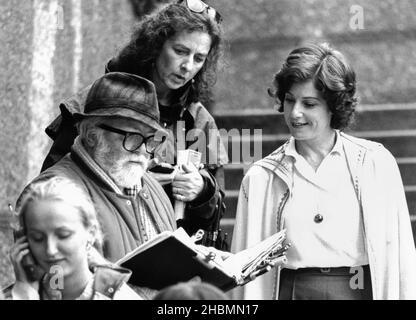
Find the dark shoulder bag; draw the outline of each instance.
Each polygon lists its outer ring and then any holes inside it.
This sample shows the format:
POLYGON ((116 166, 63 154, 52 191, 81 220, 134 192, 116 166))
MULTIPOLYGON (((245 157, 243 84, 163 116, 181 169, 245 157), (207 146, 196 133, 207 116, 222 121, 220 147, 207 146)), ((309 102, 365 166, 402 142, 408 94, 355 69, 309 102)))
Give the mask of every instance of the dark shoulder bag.
POLYGON ((219 250, 225 251, 229 251, 229 245, 227 241, 228 234, 223 231, 220 227, 220 223, 221 219, 225 213, 226 207, 224 200, 224 192, 220 189, 220 196, 218 200, 214 214, 214 221, 209 229, 210 230, 204 230, 204 235, 200 243, 205 246, 214 247, 219 250))

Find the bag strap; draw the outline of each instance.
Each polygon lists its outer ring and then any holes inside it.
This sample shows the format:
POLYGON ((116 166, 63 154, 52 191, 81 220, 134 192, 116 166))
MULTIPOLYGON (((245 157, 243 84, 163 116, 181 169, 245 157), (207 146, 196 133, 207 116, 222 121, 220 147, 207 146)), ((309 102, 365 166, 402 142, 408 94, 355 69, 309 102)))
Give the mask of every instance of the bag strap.
POLYGON ((214 213, 214 218, 213 227, 210 231, 205 231, 204 237, 200 243, 206 246, 211 246, 223 251, 229 251, 229 246, 227 240, 228 234, 223 232, 220 226, 221 219, 225 213, 226 207, 224 200, 224 191, 220 190, 215 212, 214 213))

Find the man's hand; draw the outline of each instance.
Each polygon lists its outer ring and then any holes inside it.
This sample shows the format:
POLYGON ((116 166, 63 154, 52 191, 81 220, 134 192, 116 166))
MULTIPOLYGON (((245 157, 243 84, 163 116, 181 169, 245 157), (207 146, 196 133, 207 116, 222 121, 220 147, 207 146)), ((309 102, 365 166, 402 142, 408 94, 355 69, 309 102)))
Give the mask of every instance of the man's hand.
POLYGON ((204 181, 201 175, 198 170, 194 165, 190 164, 191 165, 182 165, 182 170, 179 170, 174 177, 172 184, 172 189, 173 197, 178 200, 185 202, 189 202, 195 200, 199 195, 203 189, 204 185, 204 181))

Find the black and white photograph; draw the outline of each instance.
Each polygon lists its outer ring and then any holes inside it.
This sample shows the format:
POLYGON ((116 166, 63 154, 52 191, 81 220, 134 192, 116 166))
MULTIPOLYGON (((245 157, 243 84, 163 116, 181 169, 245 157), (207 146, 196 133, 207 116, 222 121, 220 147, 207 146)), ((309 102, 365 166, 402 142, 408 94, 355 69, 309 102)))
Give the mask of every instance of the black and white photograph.
POLYGON ((416 300, 416 2, 407 0, 11 0, 0 2, 1 43, 0 112, 0 300, 136 300, 147 309, 147 318, 263 318, 267 310, 286 300, 416 300))

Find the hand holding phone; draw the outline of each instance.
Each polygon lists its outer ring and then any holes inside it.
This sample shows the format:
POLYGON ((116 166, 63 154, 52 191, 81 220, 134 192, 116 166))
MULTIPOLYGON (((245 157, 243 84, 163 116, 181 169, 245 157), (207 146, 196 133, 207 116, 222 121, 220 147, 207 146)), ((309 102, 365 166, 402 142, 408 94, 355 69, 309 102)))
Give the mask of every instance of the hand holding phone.
POLYGON ((40 266, 37 265, 33 256, 30 251, 29 244, 25 235, 22 229, 16 231, 14 230, 15 242, 11 249, 10 257, 14 268, 16 279, 18 281, 30 283, 37 281, 42 277, 43 273, 41 270, 40 266))

